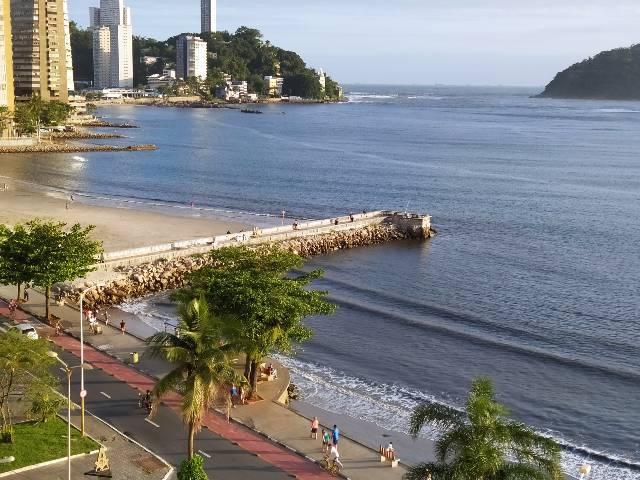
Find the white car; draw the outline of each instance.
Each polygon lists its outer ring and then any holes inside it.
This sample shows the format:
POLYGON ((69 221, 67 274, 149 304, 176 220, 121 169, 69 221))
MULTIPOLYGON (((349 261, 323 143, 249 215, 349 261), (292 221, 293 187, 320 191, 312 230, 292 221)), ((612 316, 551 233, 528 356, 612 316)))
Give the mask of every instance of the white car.
POLYGON ((14 326, 9 329, 12 331, 17 331, 24 335, 26 335, 29 339, 36 340, 39 338, 36 328, 32 324, 24 323, 26 324, 21 324, 14 326))

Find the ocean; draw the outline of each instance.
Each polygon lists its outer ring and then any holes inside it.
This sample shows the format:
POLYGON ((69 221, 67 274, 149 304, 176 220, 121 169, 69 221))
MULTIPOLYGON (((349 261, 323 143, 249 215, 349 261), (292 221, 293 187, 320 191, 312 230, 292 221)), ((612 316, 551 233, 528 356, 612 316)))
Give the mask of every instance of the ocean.
MULTIPOLYGON (((229 109, 183 109, 123 106, 104 108, 99 112, 112 119, 133 122, 142 128, 125 132, 134 142, 158 144, 156 152, 0 157, 2 175, 72 193, 84 201, 191 214, 185 207, 194 201, 198 215, 231 216, 259 225, 276 224, 283 209, 289 218, 324 218, 361 210, 394 209, 430 213, 438 235, 428 242, 409 241, 342 252, 313 259, 308 266, 324 268, 326 275, 316 286, 328 290, 339 309, 335 316, 309 319, 316 335, 293 356, 280 358, 288 365, 306 403, 399 432, 406 431, 409 411, 422 400, 437 400, 460 408, 473 378, 483 375, 493 378, 499 398, 517 418, 558 439, 567 447, 563 460, 569 474, 583 461, 593 462, 592 480, 640 479, 640 163, 640 102, 530 99, 539 89, 359 85, 346 88, 349 102, 335 105, 259 105, 265 115, 248 115, 229 109)), ((126 305, 153 325, 173 316, 165 296, 126 305)))

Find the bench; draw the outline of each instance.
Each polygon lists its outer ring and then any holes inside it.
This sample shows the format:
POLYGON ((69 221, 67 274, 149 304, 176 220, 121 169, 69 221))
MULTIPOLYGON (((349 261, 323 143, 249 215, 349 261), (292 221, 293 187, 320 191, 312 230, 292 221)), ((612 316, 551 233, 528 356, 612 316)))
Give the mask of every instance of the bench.
POLYGON ((379 448, 380 460, 381 463, 388 461, 391 463, 391 467, 394 468, 398 467, 399 463, 399 459, 395 455, 395 451, 385 448, 381 444, 379 448))

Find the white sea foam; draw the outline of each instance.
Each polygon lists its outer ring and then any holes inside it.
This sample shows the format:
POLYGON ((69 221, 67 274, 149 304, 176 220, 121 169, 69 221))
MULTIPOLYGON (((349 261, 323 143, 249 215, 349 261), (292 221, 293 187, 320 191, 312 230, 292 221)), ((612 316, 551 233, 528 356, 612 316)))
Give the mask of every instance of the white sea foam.
MULTIPOLYGON (((410 414, 417 405, 426 401, 450 404, 462 404, 454 399, 442 399, 425 392, 395 385, 374 383, 342 373, 330 368, 317 365, 286 356, 277 356, 278 360, 288 367, 293 381, 300 390, 304 401, 330 412, 345 415, 372 423, 380 427, 406 434, 409 423, 410 414)), ((564 451, 562 457, 563 470, 568 473, 578 472, 580 466, 586 462, 592 465, 590 480, 640 480, 640 472, 621 467, 614 463, 625 459, 601 452, 590 450, 586 447, 572 445, 555 434, 554 438, 564 445, 582 449, 586 454, 569 451, 564 451), (591 455, 608 457, 610 462, 592 459, 591 455)), ((425 437, 433 439, 437 436, 437 430, 429 427, 422 432, 425 437)))
POLYGON ((636 110, 623 108, 604 108, 600 109, 596 109, 595 111, 601 113, 640 113, 640 110, 636 110))

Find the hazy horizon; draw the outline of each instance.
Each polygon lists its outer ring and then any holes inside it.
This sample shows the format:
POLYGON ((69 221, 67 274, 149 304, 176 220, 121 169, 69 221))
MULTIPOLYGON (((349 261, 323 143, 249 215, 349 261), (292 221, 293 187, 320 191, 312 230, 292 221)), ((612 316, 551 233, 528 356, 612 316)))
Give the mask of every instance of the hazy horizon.
MULTIPOLYGON (((232 31, 243 25, 258 29, 275 45, 298 52, 311 67, 324 68, 335 79, 344 84, 507 86, 538 87, 546 85, 558 71, 604 50, 632 45, 640 40, 637 25, 640 14, 640 4, 630 0, 620 0, 611 6, 600 0, 532 0, 523 5, 515 5, 505 0, 485 0, 480 6, 476 0, 458 0, 453 6, 446 0, 431 0, 428 6, 419 0, 397 0, 392 6, 380 0, 351 0, 344 2, 333 0, 299 2, 280 0, 266 4, 251 0, 240 6, 228 0, 218 0, 218 29, 232 31)), ((168 0, 124 0, 132 9, 134 34, 162 40, 182 32, 193 32, 199 29, 199 0, 189 0, 178 7, 168 0)), ((99 4, 99 0, 69 0, 70 18, 85 27, 88 23, 88 8, 99 4)))

